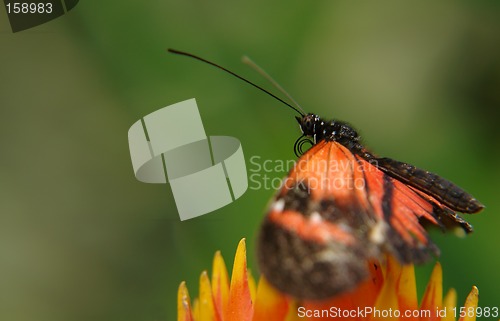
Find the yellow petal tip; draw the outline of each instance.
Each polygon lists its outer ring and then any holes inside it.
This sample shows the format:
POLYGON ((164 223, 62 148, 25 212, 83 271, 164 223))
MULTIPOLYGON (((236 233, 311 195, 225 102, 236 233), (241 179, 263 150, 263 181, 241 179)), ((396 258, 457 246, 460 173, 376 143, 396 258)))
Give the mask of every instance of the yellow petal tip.
POLYGON ((225 320, 230 321, 250 321, 253 314, 253 308, 251 295, 248 280, 246 254, 246 245, 244 237, 239 243, 236 252, 233 267, 230 285, 229 300, 229 307, 227 311, 225 320))
POLYGON ((191 321, 192 319, 190 300, 190 299, 187 287, 185 281, 182 281, 179 286, 178 291, 177 309, 178 321, 191 321))
POLYGON ((215 310, 211 286, 207 271, 203 271, 200 276, 199 303, 199 320, 205 320, 210 321, 215 320, 215 310))

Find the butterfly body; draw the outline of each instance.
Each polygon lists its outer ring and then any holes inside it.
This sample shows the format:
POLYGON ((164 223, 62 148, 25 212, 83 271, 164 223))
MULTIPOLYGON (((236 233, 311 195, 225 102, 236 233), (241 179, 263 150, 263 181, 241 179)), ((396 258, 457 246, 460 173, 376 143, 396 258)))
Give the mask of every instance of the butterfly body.
POLYGON ((313 146, 301 156, 285 180, 265 218, 259 234, 257 250, 259 267, 270 283, 283 292, 300 299, 321 300, 353 289, 368 276, 367 262, 380 258, 387 253, 393 255, 402 263, 422 263, 439 254, 439 250, 429 238, 424 226, 433 225, 446 229, 459 228, 468 233, 472 231, 472 226, 458 216, 455 212, 472 213, 482 210, 483 205, 459 187, 437 175, 388 158, 379 158, 364 148, 355 129, 340 120, 324 121, 316 114, 308 114, 297 118, 304 136, 311 137, 313 146))
POLYGON ((356 130, 349 125, 347 123, 335 120, 327 121, 323 121, 318 115, 312 114, 308 114, 302 117, 296 117, 302 131, 305 136, 313 137, 315 143, 316 143, 322 140, 331 141, 337 141, 342 144, 351 147, 357 145, 360 138, 356 130))

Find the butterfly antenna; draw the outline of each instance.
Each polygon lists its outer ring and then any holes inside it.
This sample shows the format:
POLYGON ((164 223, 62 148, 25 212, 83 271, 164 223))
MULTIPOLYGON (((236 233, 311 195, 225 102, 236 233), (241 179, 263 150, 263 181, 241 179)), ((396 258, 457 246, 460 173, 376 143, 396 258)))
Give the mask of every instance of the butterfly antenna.
POLYGON ((242 58, 242 62, 246 64, 256 71, 262 76, 266 79, 276 88, 288 98, 295 106, 295 107, 301 111, 301 115, 304 115, 305 113, 301 106, 298 103, 280 84, 276 81, 263 69, 247 56, 243 56, 242 58))
MULTIPOLYGON (((266 93, 267 94, 294 110, 302 116, 304 116, 305 113, 275 95, 267 90, 242 77, 235 73, 217 64, 195 55, 190 53, 184 52, 168 48, 168 52, 193 58, 202 62, 206 63, 224 71, 241 80, 266 93)), ((289 96, 287 93, 287 97, 289 96)))

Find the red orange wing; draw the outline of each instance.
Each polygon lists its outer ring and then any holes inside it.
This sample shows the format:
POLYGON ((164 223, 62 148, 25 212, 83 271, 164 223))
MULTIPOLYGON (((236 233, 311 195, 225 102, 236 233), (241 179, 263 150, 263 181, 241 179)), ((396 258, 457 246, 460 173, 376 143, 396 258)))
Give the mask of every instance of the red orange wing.
POLYGON ((439 253, 438 249, 430 240, 422 224, 424 222, 440 226, 446 226, 455 213, 432 197, 394 178, 335 141, 321 141, 305 153, 298 161, 285 180, 272 205, 262 225, 258 242, 258 260, 261 271, 271 283, 281 291, 303 299, 324 299, 353 288, 368 276, 367 261, 373 258, 380 258, 382 253, 391 253, 403 263, 422 262, 439 253))

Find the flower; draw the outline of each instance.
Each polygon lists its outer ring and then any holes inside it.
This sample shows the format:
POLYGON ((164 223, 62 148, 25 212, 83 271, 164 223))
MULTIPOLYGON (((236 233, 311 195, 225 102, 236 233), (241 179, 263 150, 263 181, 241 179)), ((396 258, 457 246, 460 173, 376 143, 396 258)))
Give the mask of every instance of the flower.
POLYGON ((232 275, 230 281, 224 261, 220 252, 216 252, 213 261, 212 275, 210 280, 207 272, 203 271, 200 277, 199 296, 192 305, 185 281, 181 283, 178 290, 178 321, 270 321, 331 320, 335 318, 349 320, 448 320, 472 321, 476 320, 475 312, 478 305, 478 289, 473 287, 462 308, 456 308, 456 292, 451 288, 443 298, 442 279, 442 269, 440 264, 436 263, 426 289, 420 307, 418 304, 414 266, 410 265, 401 266, 396 260, 389 255, 384 263, 374 262, 370 264, 371 278, 360 285, 353 291, 328 300, 319 302, 305 301, 299 302, 277 291, 261 276, 257 287, 251 273, 247 270, 245 238, 239 242, 235 257, 232 275))

